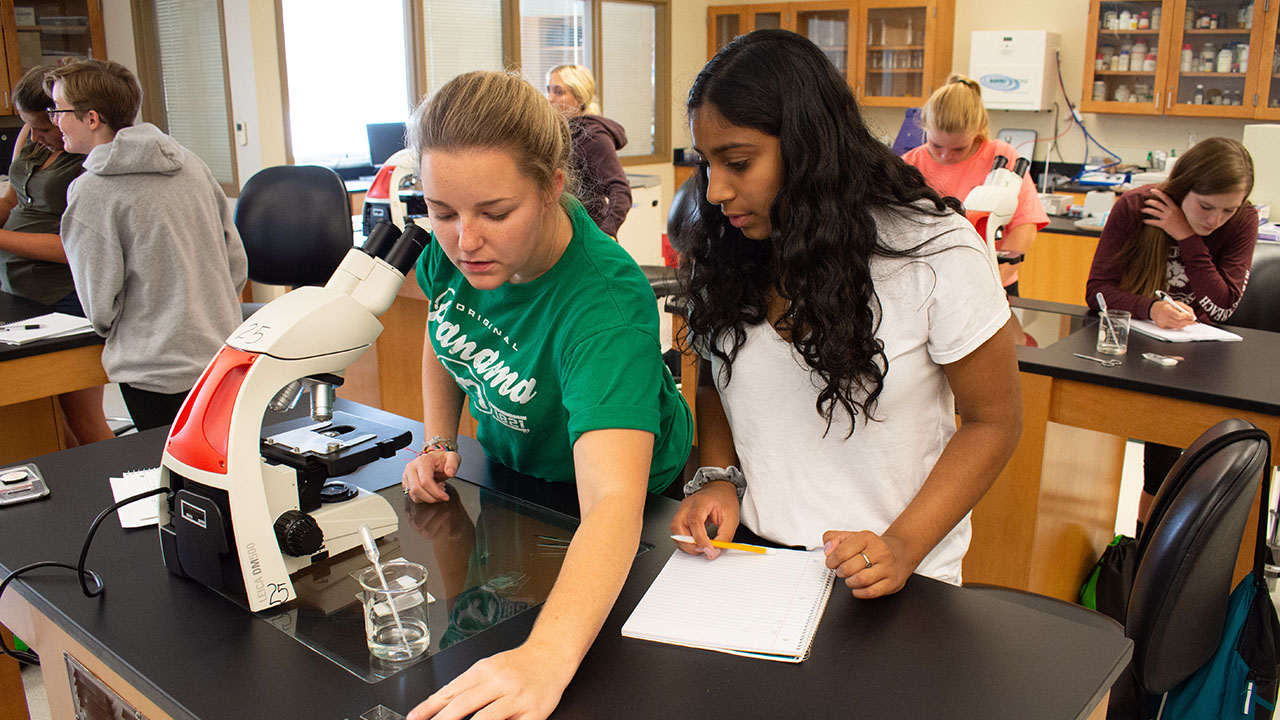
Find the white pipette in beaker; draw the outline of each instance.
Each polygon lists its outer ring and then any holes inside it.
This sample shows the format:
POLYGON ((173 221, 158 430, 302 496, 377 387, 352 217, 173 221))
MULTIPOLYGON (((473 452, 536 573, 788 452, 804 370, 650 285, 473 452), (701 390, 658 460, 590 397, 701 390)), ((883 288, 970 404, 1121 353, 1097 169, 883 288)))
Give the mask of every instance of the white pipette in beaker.
POLYGON ((387 582, 380 563, 380 552, 377 547, 375 540, 368 526, 362 523, 359 527, 359 531, 366 556, 370 560, 374 567, 384 590, 387 594, 388 603, 401 640, 409 657, 413 654, 396 606, 395 599, 387 582))

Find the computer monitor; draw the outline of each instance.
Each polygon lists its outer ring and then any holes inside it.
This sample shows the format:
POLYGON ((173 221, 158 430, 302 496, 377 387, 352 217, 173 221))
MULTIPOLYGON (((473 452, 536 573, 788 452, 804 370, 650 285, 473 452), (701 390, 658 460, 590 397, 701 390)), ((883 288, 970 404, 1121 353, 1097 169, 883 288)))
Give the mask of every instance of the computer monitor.
POLYGON ((371 164, 375 167, 379 167, 394 153, 404 148, 405 144, 405 124, 401 122, 394 122, 390 123, 374 123, 366 125, 371 159, 371 164))

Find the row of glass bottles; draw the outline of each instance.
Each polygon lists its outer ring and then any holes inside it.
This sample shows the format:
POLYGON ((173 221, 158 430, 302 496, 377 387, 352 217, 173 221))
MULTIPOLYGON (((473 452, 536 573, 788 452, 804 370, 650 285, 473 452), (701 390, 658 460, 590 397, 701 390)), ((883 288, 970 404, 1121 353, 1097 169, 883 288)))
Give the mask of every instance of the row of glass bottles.
POLYGON ((923 69, 924 50, 897 51, 887 50, 881 51, 873 51, 868 53, 868 62, 871 69, 923 69))
POLYGON ((1106 101, 1139 103, 1140 102, 1153 102, 1154 98, 1151 85, 1144 83, 1134 85, 1132 91, 1127 83, 1117 84, 1108 99, 1107 83, 1100 80, 1094 82, 1092 100, 1097 101, 1106 101))
POLYGON ((1253 10, 1253 0, 1247 0, 1239 5, 1235 13, 1221 11, 1211 12, 1188 6, 1184 22, 1184 29, 1216 29, 1239 28, 1248 29, 1252 28, 1253 10))
POLYGON ((913 26, 913 17, 907 13, 905 26, 888 23, 886 18, 882 17, 878 22, 868 22, 868 44, 873 46, 896 45, 915 45, 923 42, 923 37, 919 36, 913 26))
POLYGON ((1194 52, 1191 43, 1183 44, 1180 63, 1180 72, 1247 73, 1249 50, 1249 43, 1229 42, 1218 50, 1213 43, 1207 42, 1202 45, 1199 55, 1194 52))
POLYGON ((1116 11, 1112 10, 1104 12, 1101 19, 1101 28, 1105 30, 1159 30, 1161 21, 1161 8, 1157 7, 1150 11, 1131 12, 1127 9, 1116 11))
POLYGON ((1198 105, 1230 105, 1239 106, 1243 105, 1243 90, 1224 90, 1216 88, 1205 89, 1203 85, 1197 84, 1191 98, 1191 104, 1198 105))
POLYGON ((1124 43, 1116 53, 1116 47, 1109 45, 1102 45, 1095 58, 1095 70, 1107 70, 1123 72, 1152 72, 1156 71, 1157 57, 1156 48, 1149 48, 1146 42, 1141 39, 1133 43, 1124 43))

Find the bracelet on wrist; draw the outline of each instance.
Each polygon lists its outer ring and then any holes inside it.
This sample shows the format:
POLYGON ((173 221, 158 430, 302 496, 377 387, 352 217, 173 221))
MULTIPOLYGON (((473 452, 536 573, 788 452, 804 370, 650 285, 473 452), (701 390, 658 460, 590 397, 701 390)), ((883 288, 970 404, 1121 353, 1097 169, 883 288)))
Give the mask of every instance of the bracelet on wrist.
POLYGON ((422 453, 425 454, 434 451, 458 452, 458 444, 456 439, 452 439, 441 435, 435 435, 426 441, 423 446, 422 453))

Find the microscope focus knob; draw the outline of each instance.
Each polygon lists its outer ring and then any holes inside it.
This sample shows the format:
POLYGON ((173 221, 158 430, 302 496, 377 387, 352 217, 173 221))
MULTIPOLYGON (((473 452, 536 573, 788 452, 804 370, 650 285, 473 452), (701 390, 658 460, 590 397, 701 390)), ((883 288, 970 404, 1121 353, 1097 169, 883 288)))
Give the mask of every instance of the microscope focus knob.
POLYGON ((316 520, 311 516, 298 510, 288 510, 279 516, 274 523, 274 530, 281 549, 290 556, 299 557, 315 554, 323 545, 323 532, 316 520))

